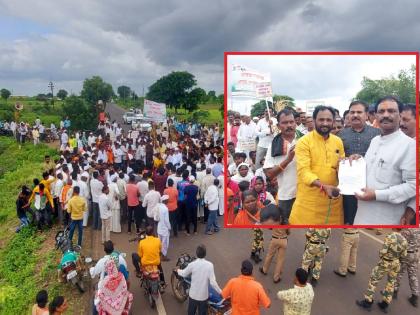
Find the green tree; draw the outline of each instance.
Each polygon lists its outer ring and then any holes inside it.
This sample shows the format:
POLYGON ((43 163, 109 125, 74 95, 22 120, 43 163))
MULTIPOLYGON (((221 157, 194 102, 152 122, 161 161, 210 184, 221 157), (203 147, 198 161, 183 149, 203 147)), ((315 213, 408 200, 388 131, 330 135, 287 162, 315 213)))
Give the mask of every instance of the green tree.
POLYGON ((101 100, 104 102, 104 106, 106 106, 106 102, 110 101, 113 96, 115 96, 113 89, 111 84, 107 83, 99 76, 94 76, 91 78, 84 80, 83 87, 81 94, 81 97, 85 99, 90 105, 96 105, 99 100, 101 100))
POLYGON ((217 104, 221 105, 220 106, 219 109, 221 113, 221 116, 224 117, 224 95, 223 93, 219 95, 218 95, 216 99, 217 104))
POLYGON ((70 128, 75 129, 94 130, 96 127, 97 118, 96 116, 96 112, 93 107, 89 104, 87 102, 84 98, 72 95, 65 99, 63 107, 63 111, 65 115, 69 117, 72 123, 70 128))
POLYGON ((194 110, 198 109, 198 104, 205 102, 205 99, 207 95, 204 89, 198 87, 196 88, 195 88, 190 92, 186 94, 184 108, 190 112, 194 111, 194 110))
POLYGON ((7 105, 7 101, 10 96, 11 96, 11 92, 7 89, 4 88, 0 90, 1 99, 2 97, 6 102, 7 105))
POLYGON ((362 100, 368 103, 374 103, 383 96, 392 95, 398 96, 403 103, 415 103, 415 90, 416 70, 414 64, 409 70, 401 70, 396 77, 392 75, 383 79, 375 80, 369 79, 368 77, 364 77, 361 83, 362 88, 356 95, 355 99, 362 100))
POLYGON ((130 97, 132 92, 130 87, 124 85, 117 87, 117 92, 120 98, 125 100, 126 99, 130 97))
POLYGON ((175 113, 181 106, 185 106, 187 104, 186 99, 188 94, 191 90, 196 84, 195 76, 185 71, 182 72, 172 72, 169 74, 164 76, 159 79, 149 87, 149 91, 146 95, 146 99, 162 103, 164 103, 170 107, 175 109, 175 113))
POLYGON ((202 124, 206 123, 207 122, 210 115, 208 111, 200 110, 198 110, 193 113, 190 119, 190 121, 198 122, 202 124))
POLYGON ((57 94, 57 97, 61 99, 62 100, 66 100, 64 99, 68 96, 68 92, 66 90, 62 89, 60 89, 57 94))
POLYGON ((207 94, 209 98, 214 99, 212 98, 216 98, 216 92, 212 90, 208 91, 208 94, 207 94))

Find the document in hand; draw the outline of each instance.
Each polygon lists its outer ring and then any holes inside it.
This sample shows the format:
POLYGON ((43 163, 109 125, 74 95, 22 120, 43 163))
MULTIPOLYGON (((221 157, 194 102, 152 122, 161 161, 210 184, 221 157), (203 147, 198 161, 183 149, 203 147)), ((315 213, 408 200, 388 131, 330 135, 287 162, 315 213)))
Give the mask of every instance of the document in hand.
POLYGON ((365 159, 361 158, 353 161, 351 167, 348 159, 341 161, 339 165, 339 170, 338 175, 339 183, 338 187, 342 195, 355 195, 356 192, 361 194, 361 189, 366 187, 366 164, 365 159))

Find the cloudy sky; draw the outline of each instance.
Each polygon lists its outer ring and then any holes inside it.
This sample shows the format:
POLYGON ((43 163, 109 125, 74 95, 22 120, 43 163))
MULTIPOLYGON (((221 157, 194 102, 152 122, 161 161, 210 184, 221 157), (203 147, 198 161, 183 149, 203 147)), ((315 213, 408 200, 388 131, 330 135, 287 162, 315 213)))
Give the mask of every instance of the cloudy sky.
MULTIPOLYGON (((410 55, 312 55, 228 55, 228 69, 232 70, 232 65, 240 65, 271 76, 273 94, 292 96, 296 101, 296 105, 300 107, 305 111, 307 101, 321 101, 327 105, 331 105, 339 109, 341 113, 347 108, 350 102, 362 88, 361 83, 364 76, 373 79, 380 79, 392 75, 396 76, 402 70, 410 70, 411 66, 416 64, 416 55, 410 55)), ((237 111, 246 108, 248 104, 254 104, 256 100, 242 99, 236 99, 233 103, 237 111)), ((228 87, 235 83, 236 78, 232 75, 228 75, 228 87)), ((232 103, 229 91, 228 106, 232 103)))
POLYGON ((84 78, 99 74, 116 87, 122 84, 129 85, 141 95, 143 84, 146 88, 161 76, 175 70, 187 70, 195 75, 200 86, 208 90, 223 91, 223 51, 347 51, 414 51, 420 48, 420 22, 418 18, 420 2, 416 0, 394 1, 389 0, 353 1, 326 0, 322 1, 287 0, 242 1, 152 0, 62 0, 58 1, 48 0, 0 0, 0 87, 10 88, 15 95, 46 93, 48 81, 53 80, 57 87, 78 93, 84 78))

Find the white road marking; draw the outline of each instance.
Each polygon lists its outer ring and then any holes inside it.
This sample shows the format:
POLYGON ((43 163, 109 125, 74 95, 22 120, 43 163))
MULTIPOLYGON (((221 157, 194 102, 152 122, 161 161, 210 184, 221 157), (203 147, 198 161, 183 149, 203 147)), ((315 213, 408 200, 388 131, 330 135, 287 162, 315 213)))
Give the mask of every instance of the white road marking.
POLYGON ((161 295, 159 295, 159 297, 156 302, 156 308, 159 315, 166 315, 166 311, 163 303, 161 295))
POLYGON ((383 240, 380 239, 362 230, 358 230, 361 231, 359 232, 370 238, 381 244, 383 243, 383 240))

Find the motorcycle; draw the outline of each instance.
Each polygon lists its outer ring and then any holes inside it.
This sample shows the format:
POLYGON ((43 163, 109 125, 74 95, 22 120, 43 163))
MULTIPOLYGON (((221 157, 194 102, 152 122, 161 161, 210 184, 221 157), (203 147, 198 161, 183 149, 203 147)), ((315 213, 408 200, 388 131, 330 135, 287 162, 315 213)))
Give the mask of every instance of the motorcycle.
MULTIPOLYGON (((158 299, 160 298, 160 294, 163 293, 164 289, 160 282, 160 272, 157 266, 145 266, 147 267, 141 267, 140 286, 143 288, 144 292, 148 299, 150 307, 154 308, 158 299)), ((145 232, 146 231, 142 230, 138 233, 137 233, 135 238, 129 240, 129 242, 139 241, 143 240, 146 236, 145 232)))
POLYGON ((85 289, 83 281, 83 277, 87 275, 87 269, 86 264, 92 263, 92 259, 89 257, 84 258, 81 254, 81 247, 77 245, 73 245, 69 237, 69 229, 67 226, 63 231, 59 231, 56 235, 55 239, 56 243, 56 248, 61 250, 63 254, 62 258, 60 262, 59 277, 61 281, 65 281, 70 282, 77 287, 80 293, 84 293, 85 289))
MULTIPOLYGON (((185 278, 181 276, 177 273, 177 269, 185 269, 188 265, 190 263, 196 259, 185 252, 177 259, 176 267, 173 271, 171 277, 171 287, 174 295, 177 300, 181 303, 185 302, 189 295, 189 291, 191 284, 191 279, 186 277, 185 278)), ((223 299, 209 284, 209 298, 207 303, 208 305, 208 314, 213 315, 229 315, 232 313, 231 304, 229 299, 223 299)))

